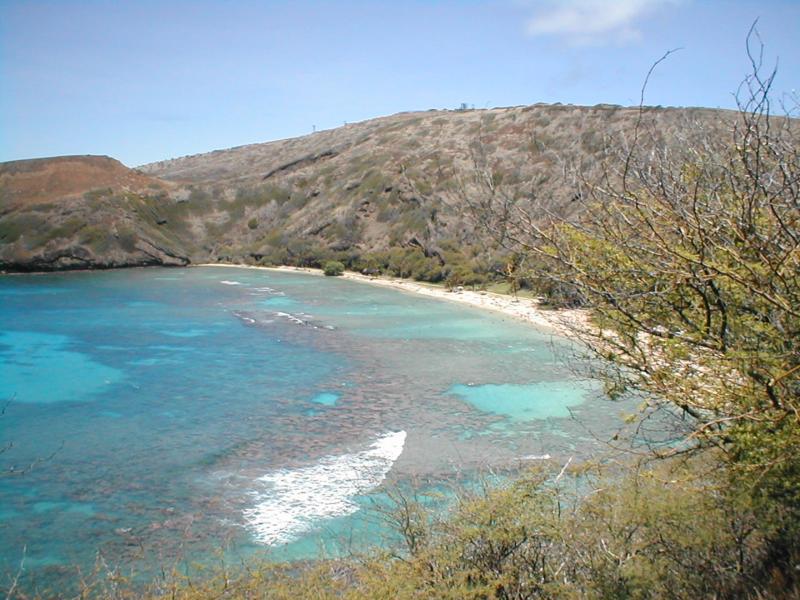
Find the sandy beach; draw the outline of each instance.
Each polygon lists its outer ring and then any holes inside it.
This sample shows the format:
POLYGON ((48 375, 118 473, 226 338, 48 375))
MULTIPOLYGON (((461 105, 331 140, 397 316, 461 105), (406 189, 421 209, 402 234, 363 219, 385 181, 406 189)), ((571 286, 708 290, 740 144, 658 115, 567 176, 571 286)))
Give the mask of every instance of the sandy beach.
MULTIPOLYGON (((464 304, 496 312, 531 324, 537 327, 565 337, 571 337, 576 328, 587 327, 588 317, 586 311, 575 309, 560 309, 556 310, 544 308, 536 299, 522 297, 516 298, 506 295, 484 291, 460 290, 449 291, 442 287, 404 279, 368 276, 352 272, 345 272, 341 277, 350 280, 373 285, 391 288, 417 295, 464 304)), ((193 266, 219 266, 283 272, 294 272, 320 276, 325 276, 321 269, 285 266, 267 267, 221 263, 210 263, 193 266)))

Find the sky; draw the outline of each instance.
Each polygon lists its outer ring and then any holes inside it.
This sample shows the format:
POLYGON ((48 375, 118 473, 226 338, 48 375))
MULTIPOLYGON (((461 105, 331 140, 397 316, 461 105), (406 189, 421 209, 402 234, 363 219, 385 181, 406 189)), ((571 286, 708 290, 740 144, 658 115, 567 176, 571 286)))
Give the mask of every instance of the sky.
POLYGON ((396 0, 392 1, 92 0, 0 0, 0 161, 70 154, 106 154, 130 166, 245 144, 299 136, 353 122, 405 111, 458 108, 462 103, 479 108, 547 103, 637 105, 648 69, 667 51, 680 48, 656 67, 645 92, 646 105, 736 108, 734 93, 750 67, 744 45, 749 28, 757 18, 766 68, 779 67, 774 88, 777 101, 800 89, 800 0, 396 0))

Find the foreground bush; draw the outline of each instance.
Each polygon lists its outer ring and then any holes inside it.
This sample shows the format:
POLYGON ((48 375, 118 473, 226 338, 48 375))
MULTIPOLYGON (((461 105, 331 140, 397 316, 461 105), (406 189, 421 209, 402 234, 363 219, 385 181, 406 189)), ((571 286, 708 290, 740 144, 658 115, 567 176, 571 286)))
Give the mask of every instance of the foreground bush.
POLYGON ((673 599, 796 598, 800 588, 771 564, 769 543, 779 522, 764 520, 752 498, 732 491, 723 473, 703 473, 699 464, 674 463, 651 466, 625 465, 621 468, 587 468, 535 471, 500 489, 462 496, 449 517, 436 517, 411 498, 395 492, 396 505, 388 515, 404 543, 400 547, 377 550, 367 555, 303 565, 254 564, 202 571, 190 577, 165 576, 143 588, 116 577, 99 579, 84 589, 82 598, 171 598, 189 600, 220 598, 319 598, 374 599, 378 598, 525 599, 600 598, 673 599))

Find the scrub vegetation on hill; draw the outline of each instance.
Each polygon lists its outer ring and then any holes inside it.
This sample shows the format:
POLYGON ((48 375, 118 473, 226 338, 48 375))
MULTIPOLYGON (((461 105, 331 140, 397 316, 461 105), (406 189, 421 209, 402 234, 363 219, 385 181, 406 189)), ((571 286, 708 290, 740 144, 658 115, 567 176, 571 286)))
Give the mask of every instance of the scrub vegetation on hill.
MULTIPOLYGON (((144 265, 222 262, 318 267, 337 259, 349 269, 465 286, 503 279, 514 258, 486 234, 470 212, 467 200, 487 192, 513 198, 522 204, 568 217, 577 208, 574 198, 577 191, 564 166, 577 163, 587 175, 595 173, 609 136, 631 134, 639 115, 639 109, 604 105, 589 107, 543 104, 498 109, 402 113, 287 140, 253 145, 154 163, 132 170, 106 157, 66 157, 0 164, 0 269, 11 271, 79 269, 144 265)), ((645 108, 667 146, 682 143, 681 132, 700 129, 710 135, 723 135, 735 113, 708 109, 645 108)))

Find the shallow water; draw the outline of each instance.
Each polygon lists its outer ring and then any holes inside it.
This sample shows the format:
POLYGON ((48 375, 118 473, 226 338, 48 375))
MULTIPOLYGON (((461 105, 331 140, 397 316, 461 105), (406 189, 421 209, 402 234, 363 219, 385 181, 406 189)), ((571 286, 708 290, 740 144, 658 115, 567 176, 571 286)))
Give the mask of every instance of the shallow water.
POLYGON ((0 478, 0 571, 15 572, 24 553, 28 581, 54 583, 74 578, 74 565, 91 566, 98 551, 106 561, 146 572, 154 563, 179 557, 203 560, 223 548, 237 558, 266 550, 281 558, 320 555, 379 540, 384 532, 368 508, 385 486, 409 481, 441 484, 487 468, 518 468, 530 456, 591 456, 601 450, 600 440, 616 428, 623 408, 602 399, 597 385, 576 379, 564 362, 569 344, 517 321, 479 310, 340 279, 242 269, 206 267, 189 269, 147 269, 0 278, 0 396, 10 399, 0 420, 0 441, 14 446, 0 457, 0 467, 22 474, 0 478))

